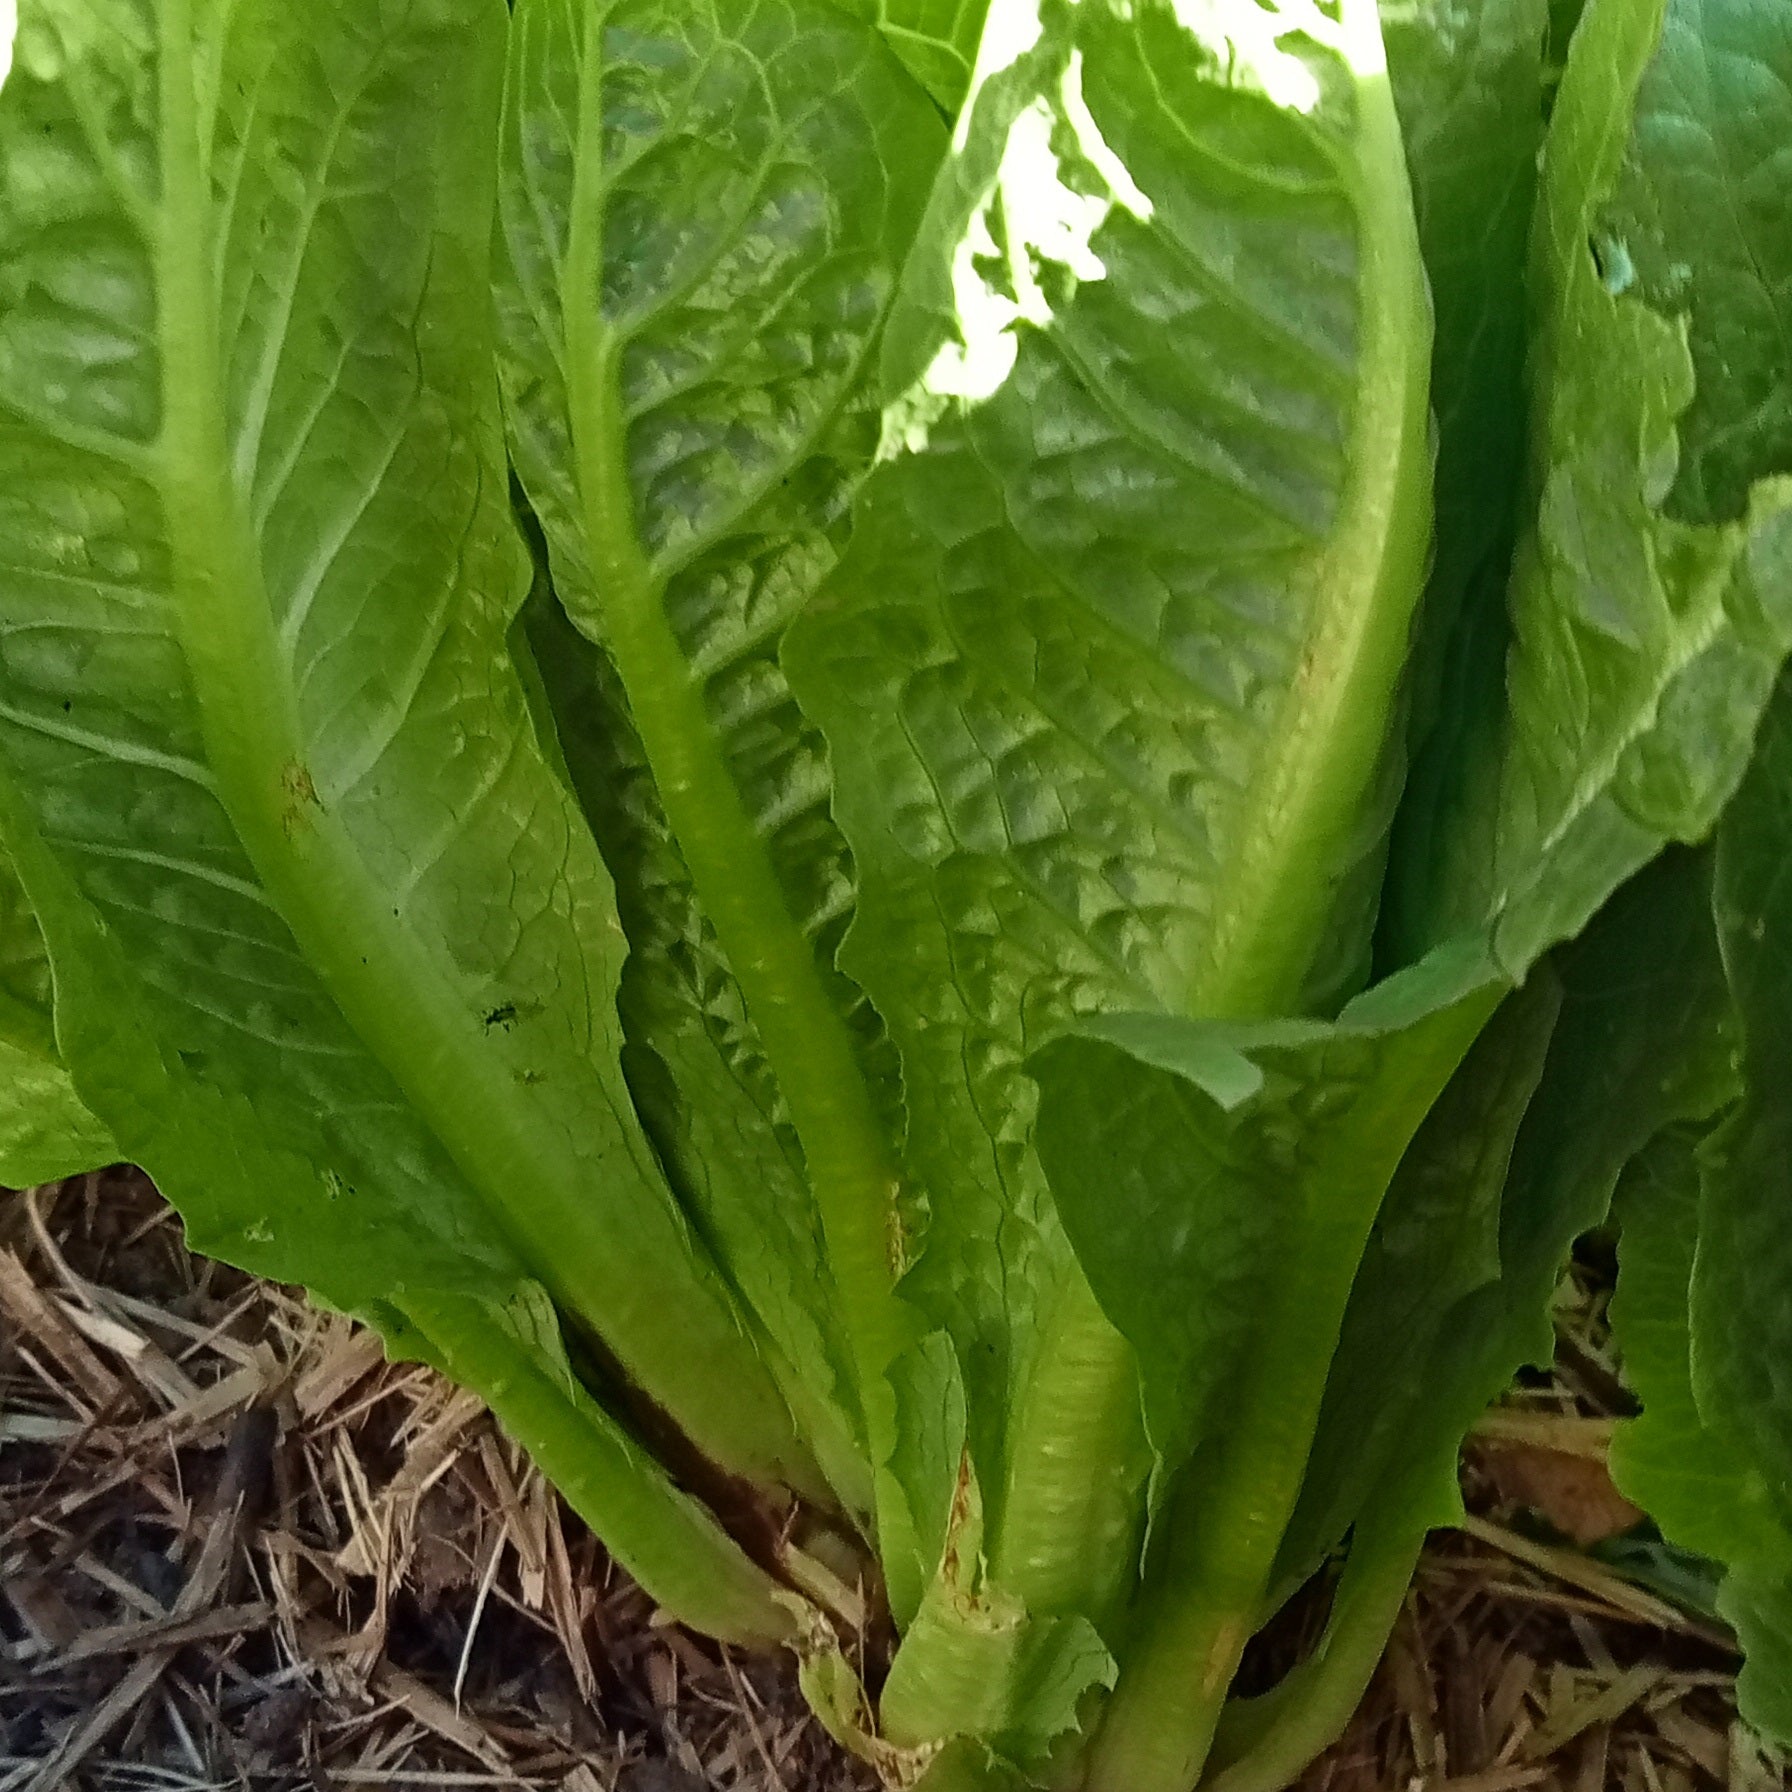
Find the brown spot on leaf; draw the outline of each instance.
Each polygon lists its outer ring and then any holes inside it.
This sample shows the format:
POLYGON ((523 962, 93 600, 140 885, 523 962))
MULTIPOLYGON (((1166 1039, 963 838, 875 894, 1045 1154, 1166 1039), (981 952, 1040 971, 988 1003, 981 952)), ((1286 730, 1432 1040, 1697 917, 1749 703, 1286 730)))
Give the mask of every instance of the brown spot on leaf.
POLYGON ((311 820, 308 811, 320 808, 321 804, 313 781, 306 767, 298 761, 291 761, 284 768, 281 779, 283 798, 282 822, 286 833, 290 838, 311 820))

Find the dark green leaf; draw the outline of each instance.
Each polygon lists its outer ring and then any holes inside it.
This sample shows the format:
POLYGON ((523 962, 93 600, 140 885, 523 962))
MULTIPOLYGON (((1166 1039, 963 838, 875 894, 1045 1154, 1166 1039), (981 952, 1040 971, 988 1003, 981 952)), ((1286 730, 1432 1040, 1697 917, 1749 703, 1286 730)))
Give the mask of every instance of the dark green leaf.
POLYGON ((1762 391, 1786 380, 1784 312, 1762 330, 1764 294, 1784 305, 1792 252, 1783 212, 1754 196, 1773 187, 1754 159, 1792 130, 1792 95, 1773 69, 1785 46, 1784 21, 1754 0, 1593 0, 1580 24, 1551 123, 1531 255, 1533 412, 1528 512, 1509 597, 1512 642, 1503 693, 1483 682, 1494 713, 1478 715, 1435 778, 1433 834, 1402 869, 1422 882, 1404 910, 1411 945, 1490 923, 1501 961, 1519 975, 1545 947, 1577 931, 1607 894, 1668 841, 1702 838, 1741 777, 1756 724, 1792 635, 1792 496, 1772 405, 1762 412, 1762 391), (1704 445, 1722 441, 1723 503, 1697 521, 1674 493, 1677 467, 1715 467, 1704 445), (1698 70, 1707 42, 1752 67, 1714 82, 1698 70), (1732 380, 1713 379, 1710 365, 1742 331, 1751 339, 1732 380), (1749 160, 1711 184, 1730 142, 1746 143, 1749 160), (1759 256, 1759 279, 1732 279, 1739 255, 1759 256), (1672 276, 1672 288, 1640 279, 1638 257, 1672 276), (1718 112, 1745 101, 1750 119, 1719 123, 1718 112))
POLYGON ((1478 805, 1496 803, 1497 728, 1502 715, 1508 628, 1505 605, 1525 452, 1526 257, 1543 129, 1546 0, 1426 0, 1383 8, 1390 73, 1400 114, 1435 318, 1431 397, 1438 424, 1434 558, 1409 669, 1409 776, 1395 827, 1381 921, 1381 952, 1389 971, 1408 959, 1416 936, 1410 905, 1426 901, 1439 839, 1457 823, 1438 814, 1441 806, 1473 815, 1478 805))

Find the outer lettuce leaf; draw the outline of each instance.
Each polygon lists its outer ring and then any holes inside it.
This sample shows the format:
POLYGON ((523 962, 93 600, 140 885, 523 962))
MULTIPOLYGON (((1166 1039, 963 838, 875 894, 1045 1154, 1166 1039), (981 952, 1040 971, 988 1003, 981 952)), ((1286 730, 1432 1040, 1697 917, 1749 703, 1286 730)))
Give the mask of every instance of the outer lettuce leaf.
POLYGON ((1792 1191, 1792 966, 1792 888, 1786 876, 1788 843, 1792 843, 1792 684, 1784 679, 1766 724, 1747 781, 1719 831, 1714 904, 1726 972, 1740 1022, 1742 1095, 1738 1108, 1707 1144, 1692 1306, 1696 1389, 1702 1411, 1736 1438, 1774 1491, 1782 1519, 1792 1526, 1792 1315, 1785 1311, 1786 1272, 1792 1265, 1792 1233, 1786 1222, 1792 1191))
POLYGON ((1193 1451, 1188 1471, 1177 1478, 1122 1652, 1119 1683, 1095 1742, 1090 1784, 1167 1786, 1191 1783, 1211 1746, 1226 1686, 1263 1607, 1283 1533, 1299 1494, 1357 1264, 1400 1156, 1500 997, 1501 979, 1474 950, 1444 952, 1363 996, 1333 1024, 1285 1022, 1232 1030, 1161 1016, 1110 1017, 1048 1047, 1036 1061, 1042 1096, 1039 1148, 1068 1231, 1104 1309, 1138 1351, 1147 1424, 1170 1477, 1193 1451))
MULTIPOLYGON (((1792 1745, 1792 1330, 1784 1309, 1792 1249, 1786 1222, 1792 1142, 1792 1053, 1787 954, 1792 917, 1785 876, 1787 844, 1792 838, 1792 683, 1782 680, 1749 773, 1719 832, 1714 905, 1728 985, 1740 1024, 1740 1101, 1704 1139, 1666 1133, 1632 1168, 1623 1191, 1620 1281, 1612 1318, 1643 1413, 1618 1440, 1613 1465, 1622 1487, 1645 1505, 1670 1541, 1714 1558, 1725 1570, 1718 1606, 1739 1632, 1747 1658, 1737 1695, 1745 1717, 1779 1742, 1792 1745)), ((1720 443, 1709 466, 1721 466, 1720 443)))
POLYGON ((83 1106, 62 1064, 0 1038, 0 1187, 25 1188, 59 1180, 116 1162, 121 1154, 107 1129, 83 1106))
MULTIPOLYGON (((1165 1471, 1174 1473, 1199 1443, 1225 1437, 1251 1409, 1252 1358, 1289 1349, 1298 1333, 1316 1380, 1306 1393, 1315 1409, 1356 1263, 1393 1171, 1487 1012, 1498 983, 1472 961, 1447 955, 1353 1002, 1336 1023, 1284 1021, 1241 1027, 1154 1015, 1106 1016, 1047 1046, 1032 1062, 1042 1096, 1037 1143, 1059 1213, 1098 1301, 1138 1354, 1147 1428, 1165 1471)), ((1284 1412, 1300 1406, 1302 1388, 1279 1379, 1262 1396, 1284 1412)), ((1261 1505, 1274 1491, 1256 1487, 1261 1505)))
MULTIPOLYGON (((1726 4, 1670 4, 1658 55, 1642 85, 1632 162, 1602 222, 1606 252, 1628 250, 1638 289, 1651 304, 1691 311, 1688 345, 1698 384, 1683 422, 1683 452, 1666 508, 1694 520, 1733 518, 1751 503, 1750 481, 1792 470, 1792 209, 1785 203, 1792 129, 1792 33, 1782 12, 1733 0, 1726 4), (1688 268, 1674 246, 1695 227, 1709 252, 1688 268), (1648 179, 1652 165, 1672 169, 1672 179, 1648 179)), ((1792 1118, 1786 953, 1792 925, 1785 884, 1786 845, 1792 838, 1792 698, 1783 677, 1747 779, 1719 830, 1715 907, 1728 977, 1741 1022, 1743 1094, 1737 1110, 1706 1144, 1691 1291, 1689 1346, 1693 1387, 1706 1438, 1741 1453, 1749 1482, 1766 1482, 1782 1534, 1777 1549, 1741 1532, 1715 1554, 1729 1566, 1719 1603, 1740 1634, 1748 1659, 1738 1693, 1745 1716, 1783 1743, 1792 1744, 1792 1411, 1792 1326, 1783 1302, 1792 1236, 1786 1222, 1792 1118)), ((1664 1486, 1659 1516, 1670 1534, 1689 1514, 1664 1486)), ((1780 524, 1782 566, 1792 528, 1780 524)))
POLYGON ((51 973, 41 929, 8 859, 0 850, 0 1036, 47 1057, 54 1055, 53 991, 51 973))
POLYGON ((575 808, 539 749, 504 643, 526 567, 509 522, 491 362, 488 256, 504 8, 484 0, 311 6, 30 0, 0 114, 0 821, 56 969, 57 1034, 81 1096, 187 1214, 196 1244, 374 1320, 398 1346, 447 1362, 493 1402, 662 1598, 728 1634, 779 1634, 790 1626, 765 1580, 573 1384, 543 1286, 724 1464, 763 1478, 813 1478, 770 1381, 660 1179, 621 1082, 612 999, 620 950, 608 881, 575 808))
POLYGON ((1740 129, 1755 155, 1785 141, 1785 88, 1772 77, 1784 41, 1769 11, 1744 0, 1593 1, 1579 26, 1553 113, 1531 260, 1534 412, 1527 522, 1509 597, 1513 642, 1496 714, 1466 732, 1496 747, 1453 754, 1454 777, 1435 767, 1437 822, 1421 854, 1407 858, 1406 952, 1467 926, 1490 924, 1499 958, 1519 973, 1548 945, 1577 931, 1612 888, 1671 840, 1695 841, 1709 830, 1746 766, 1749 743, 1792 635, 1792 531, 1783 444, 1771 420, 1778 338, 1759 329, 1762 295, 1783 294, 1787 228, 1769 164, 1725 162, 1729 136, 1740 129), (1723 439, 1724 504, 1694 515, 1675 482, 1680 465, 1708 465, 1707 439, 1723 439), (1710 368, 1743 333, 1751 338, 1733 383, 1712 379, 1710 368), (1724 79, 1706 78, 1703 44, 1726 44, 1724 79), (1734 271, 1752 258, 1761 278, 1738 283, 1734 271))
MULTIPOLYGON (((1726 1565, 1718 1605, 1737 1630, 1746 1657, 1737 1693, 1742 1711, 1759 1730, 1792 1743, 1792 1528, 1786 1506, 1742 1438, 1705 1418, 1694 1388, 1694 1338, 1703 1334, 1695 1307, 1695 1260, 1702 1243, 1701 1211, 1708 1203, 1695 1135, 1670 1131, 1659 1137, 1627 1170, 1616 1205, 1622 1224, 1619 1284, 1611 1315, 1623 1352, 1626 1378, 1643 1404, 1642 1416, 1623 1427, 1613 1447, 1613 1475, 1628 1495, 1644 1505, 1670 1541, 1726 1565)), ((1719 1364, 1715 1381, 1728 1383, 1727 1365, 1719 1364)))
MULTIPOLYGON (((865 1062, 860 997, 832 968, 833 948, 852 899, 852 864, 829 816, 825 748, 794 706, 777 657, 783 630, 832 564, 851 490, 876 448, 877 418, 862 381, 945 134, 937 112, 874 30, 822 0, 718 0, 695 7, 650 0, 582 7, 565 0, 525 0, 513 19, 504 149, 503 371, 517 468, 546 533, 557 594, 589 645, 588 706, 615 709, 596 657, 609 654, 677 856, 703 913, 680 926, 685 942, 651 939, 637 922, 636 944, 677 957, 704 923, 713 928, 754 1034, 746 1053, 765 1052, 815 1193, 877 1465, 890 1447, 884 1371, 909 1332, 891 1289, 896 1180, 889 1100, 865 1062)), ((736 1279, 763 1307, 784 1359, 813 1377, 809 1398, 859 1417, 813 1349, 817 1329, 830 1326, 825 1288, 774 1287, 759 1259, 767 1230, 814 1229, 781 1174, 765 1189, 714 1161, 702 1170, 707 1221, 736 1279)), ((671 1069, 713 1075, 688 1057, 688 972, 676 962, 643 964, 630 988, 638 1043, 671 1069)), ((640 833, 605 827, 626 877, 651 880, 669 868, 640 833)), ((562 713, 579 708, 576 672, 556 670, 562 713)))
POLYGON ((617 883, 618 910, 631 948, 617 996, 626 1036, 623 1060, 638 1111, 688 1212, 764 1329, 768 1359, 843 1502, 860 1517, 870 1510, 868 1471, 858 1444, 858 1399, 830 1266, 800 1147, 740 990, 700 903, 660 803, 613 669, 573 628, 548 590, 539 590, 525 609, 528 637, 573 786, 617 883))
MULTIPOLYGON (((1730 48, 1764 22, 1744 8, 1669 8, 1658 52, 1653 17, 1595 4, 1556 116, 1532 271, 1545 293, 1534 484, 1543 500, 1515 580, 1510 713, 1491 647, 1501 628, 1473 595, 1445 672, 1443 717, 1403 807, 1383 934, 1396 956, 1427 935, 1412 922, 1453 883, 1459 908, 1430 910, 1437 930, 1492 905, 1502 957, 1515 970, 1582 917, 1658 839, 1702 832, 1731 787, 1784 641, 1787 568, 1774 524, 1690 532, 1682 523, 1727 524, 1750 504, 1748 481, 1776 471, 1774 369, 1754 328, 1748 382, 1688 377, 1718 358, 1700 343, 1731 340, 1775 283, 1775 233, 1785 222, 1746 155, 1731 159, 1740 207, 1711 191, 1723 146, 1784 141, 1761 123, 1785 98, 1759 75, 1760 56, 1724 56, 1716 94, 1701 67, 1701 33, 1730 48), (1697 514, 1669 488, 1675 424, 1687 467, 1708 462, 1708 441, 1741 443, 1723 505, 1697 514), (1571 797, 1542 761, 1553 754, 1582 781, 1571 797), (1741 221, 1741 248, 1709 224, 1714 209, 1741 221), (1635 269, 1673 263, 1678 284, 1639 282, 1635 269), (1638 295, 1662 313, 1686 312, 1685 336, 1637 304, 1638 295), (1699 715, 1689 703, 1704 678, 1719 707, 1699 715), (1603 766, 1592 742, 1623 742, 1625 752, 1603 766), (1662 394, 1636 409, 1653 364, 1662 394), (1735 278, 1754 253, 1756 283, 1735 278)), ((1360 1563, 1370 1577, 1457 1513, 1456 1440, 1517 1366, 1550 1350, 1546 1303, 1573 1236, 1600 1219, 1621 1166, 1664 1122, 1708 1114, 1730 1087, 1721 1051, 1688 1054, 1687 1039, 1722 1038, 1725 997, 1709 933, 1708 872, 1698 860, 1674 859, 1627 888, 1564 962, 1567 1001, 1541 1086, 1502 1176, 1518 1106, 1497 1101, 1502 1057, 1485 1048, 1469 1062, 1395 1181, 1352 1300, 1302 1507, 1283 1547, 1282 1586, 1292 1586, 1353 1528, 1334 1632, 1298 1685, 1235 1718, 1225 1754, 1245 1757, 1225 1786, 1245 1792, 1327 1739, 1307 1719, 1322 1706, 1342 1717, 1372 1668, 1384 1627, 1346 1597, 1360 1563), (1483 1174, 1435 1176, 1478 1143, 1483 1174), (1412 1276, 1414 1261, 1440 1252, 1459 1273, 1412 1276), (1429 1186, 1456 1197, 1436 1205, 1417 1199, 1429 1186), (1397 1364, 1423 1365, 1401 1389, 1397 1364)), ((1445 411, 1439 519, 1448 514, 1450 422, 1445 411)), ((1440 282, 1440 362, 1451 306, 1440 282)), ((1452 538, 1441 520, 1439 575, 1448 567, 1452 538)))
MULTIPOLYGON (((861 904, 841 957, 899 1041, 911 1121, 905 1162, 928 1203, 921 1252, 904 1289, 954 1340, 967 1396, 972 1453, 1001 1557, 1027 1529, 1001 1492, 1014 1453, 1040 1448, 1013 1477, 1018 1500, 1076 1499, 1068 1464, 1108 1458, 1054 1441, 1056 1392, 1028 1392, 1037 1362, 1083 1364, 1102 1331, 1107 1385, 1078 1394, 1083 1410, 1125 1414, 1132 1368, 1081 1289, 1034 1156, 1026 1054, 1087 1010, 1277 1011, 1301 990, 1370 810, 1425 542, 1424 300, 1392 110, 1334 54, 1297 39, 1223 47, 1161 5, 1092 4, 1048 11, 1038 43, 1005 65, 989 57, 893 313, 885 364, 887 460, 865 489, 846 561, 786 644, 785 663, 835 755, 836 807, 861 869, 861 904), (1285 79, 1318 101, 1303 114, 1262 91, 1285 79)), ((1025 46, 1022 7, 991 18, 992 41, 1025 46)))

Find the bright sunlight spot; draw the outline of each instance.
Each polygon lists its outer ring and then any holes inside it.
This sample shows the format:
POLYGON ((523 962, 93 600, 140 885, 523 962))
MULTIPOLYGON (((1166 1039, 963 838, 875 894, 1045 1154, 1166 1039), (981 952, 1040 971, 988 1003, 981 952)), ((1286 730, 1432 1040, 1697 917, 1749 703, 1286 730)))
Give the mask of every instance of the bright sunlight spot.
MULTIPOLYGON (((951 257, 953 329, 916 383, 886 408, 880 454, 883 459, 925 448, 936 420, 952 405, 978 405, 995 396, 1012 374, 1019 352, 1018 325, 1048 326, 1054 313, 1048 293, 1106 277, 1094 240, 1117 205, 1144 223, 1153 217, 1152 202, 1102 133, 1083 94, 1083 52, 1071 52, 1055 92, 1042 94, 1013 119, 993 186, 971 213, 951 257), (1067 129, 1083 169, 1075 184, 1065 178, 1058 151, 1067 129), (1087 192, 1090 169, 1106 192, 1087 192)), ((1360 79, 1386 71, 1375 0, 1340 0, 1338 19, 1309 0, 1171 0, 1177 22, 1208 50, 1233 83, 1258 91, 1278 107, 1305 114, 1316 110, 1324 96, 1313 64, 1285 40, 1299 37, 1344 62, 1360 79)), ((994 0, 979 51, 972 98, 960 115, 955 136, 962 151, 978 112, 977 95, 1039 45, 1042 29, 1039 0, 994 0)))
MULTIPOLYGON (((976 405, 992 397, 1010 377, 1018 355, 1017 324, 1048 325, 1053 309, 1040 276, 1043 264, 1063 270, 1076 284, 1103 279, 1106 271, 1092 244, 1116 204, 1144 221, 1152 215, 1151 203, 1101 133, 1082 93, 1082 55, 1072 55, 1059 86, 1056 107, 1042 95, 1012 122, 994 188, 971 217, 952 259, 952 298, 958 336, 943 343, 920 381, 886 410, 882 452, 887 456, 924 448, 934 422, 952 401, 976 405), (1067 124, 1081 155, 1109 190, 1105 195, 1080 190, 1065 179, 1052 134, 1067 124)), ((1023 32, 1016 32, 1017 56, 1030 47, 1023 32)))

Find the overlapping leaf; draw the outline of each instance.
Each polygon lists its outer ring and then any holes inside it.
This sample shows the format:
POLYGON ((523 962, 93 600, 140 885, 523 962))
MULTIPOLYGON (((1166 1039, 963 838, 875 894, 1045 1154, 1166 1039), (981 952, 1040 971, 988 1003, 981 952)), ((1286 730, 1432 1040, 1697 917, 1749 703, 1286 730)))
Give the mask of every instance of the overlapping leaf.
MULTIPOLYGON (((1754 1724, 1784 1740, 1792 1739, 1792 1526, 1765 1470, 1741 1438, 1703 1414, 1694 1386, 1694 1277, 1705 1197, 1697 1134, 1663 1133, 1627 1170, 1617 1203, 1622 1229, 1619 1285, 1611 1315, 1622 1347, 1627 1381, 1643 1404, 1642 1416, 1623 1427, 1613 1445, 1613 1473, 1622 1489, 1645 1506, 1668 1538, 1725 1566, 1718 1607, 1737 1629, 1746 1653, 1738 1699, 1754 1724)), ((1730 1365, 1720 1361, 1705 1379, 1719 1390, 1731 1385, 1730 1365)), ((1719 1392, 1713 1406, 1734 1413, 1734 1403, 1719 1392)))
POLYGON ((83 1106, 56 1054, 49 965, 38 923, 9 863, 0 854, 0 1186, 27 1187, 104 1166, 120 1155, 108 1132, 83 1106))
MULTIPOLYGON (((1786 1314, 1788 1164, 1792 1159, 1792 1031, 1787 1017, 1792 915, 1785 872, 1792 831, 1792 686, 1782 681, 1747 777, 1719 832, 1713 909, 1741 1043, 1733 1058, 1740 1094, 1734 1109, 1702 1137, 1666 1133, 1633 1165, 1625 1187, 1619 1290, 1613 1319, 1644 1414, 1619 1441, 1614 1465, 1622 1486, 1649 1508, 1670 1540, 1711 1557, 1726 1570, 1718 1602, 1741 1636, 1748 1658, 1738 1692, 1745 1716, 1782 1742, 1792 1743, 1792 1344, 1786 1314)), ((1710 1052, 1707 1035, 1688 1034, 1686 1050, 1710 1052)))

